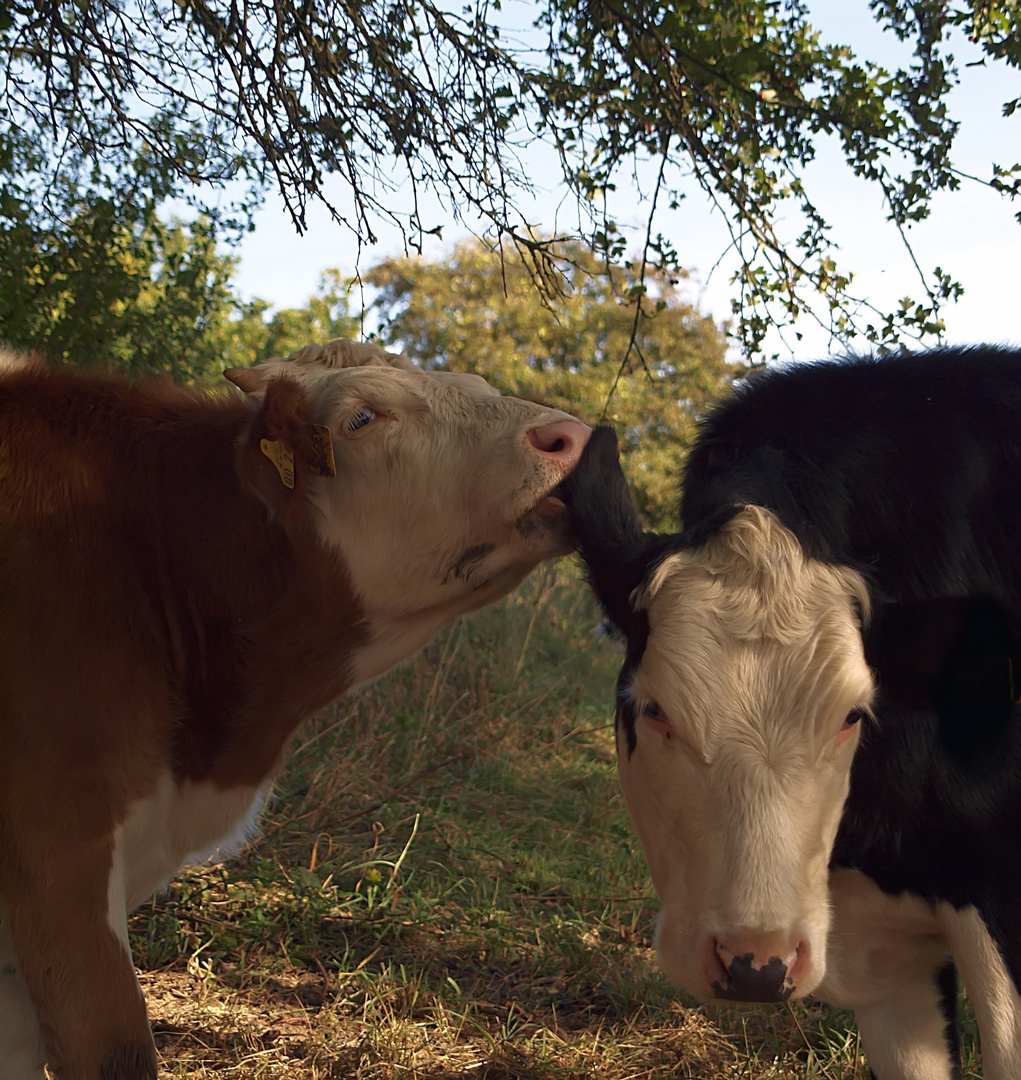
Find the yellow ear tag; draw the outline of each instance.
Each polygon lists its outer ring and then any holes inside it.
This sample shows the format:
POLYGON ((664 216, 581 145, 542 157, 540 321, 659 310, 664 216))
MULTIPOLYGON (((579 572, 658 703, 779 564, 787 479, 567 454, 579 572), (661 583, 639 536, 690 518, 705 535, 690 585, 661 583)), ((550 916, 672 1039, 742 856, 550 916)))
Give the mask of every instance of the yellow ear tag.
POLYGON ((263 454, 269 458, 276 468, 285 487, 289 489, 294 489, 294 459, 293 452, 282 442, 262 439, 259 444, 263 454))
POLYGON ((331 433, 329 427, 322 425, 308 424, 308 429, 311 436, 311 449, 307 461, 310 471, 315 475, 327 477, 336 477, 336 470, 331 433))

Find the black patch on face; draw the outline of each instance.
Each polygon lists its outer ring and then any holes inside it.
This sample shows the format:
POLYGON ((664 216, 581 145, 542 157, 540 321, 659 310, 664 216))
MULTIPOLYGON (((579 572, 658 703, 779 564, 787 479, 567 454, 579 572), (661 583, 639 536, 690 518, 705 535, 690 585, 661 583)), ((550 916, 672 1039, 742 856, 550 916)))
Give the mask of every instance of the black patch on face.
POLYGON ((631 689, 635 675, 641 664, 648 639, 649 624, 646 611, 635 612, 631 633, 628 637, 624 662, 617 679, 616 690, 615 726, 618 733, 623 729, 629 758, 634 753, 637 743, 636 727, 637 719, 637 707, 631 689))
POLYGON ((480 562, 495 549, 495 544, 489 543, 483 543, 466 549, 456 560, 449 565, 442 580, 445 585, 452 577, 468 582, 480 562))
POLYGON ((702 545, 740 509, 736 506, 726 507, 684 534, 662 535, 643 531, 620 464, 615 433, 606 425, 595 428, 575 469, 560 486, 569 513, 572 530, 588 569, 588 579, 610 621, 625 635, 627 644, 625 660, 617 681, 616 726, 624 731, 629 757, 636 747, 636 712, 630 689, 644 655, 650 630, 647 611, 634 609, 630 599, 668 555, 679 550, 702 545))

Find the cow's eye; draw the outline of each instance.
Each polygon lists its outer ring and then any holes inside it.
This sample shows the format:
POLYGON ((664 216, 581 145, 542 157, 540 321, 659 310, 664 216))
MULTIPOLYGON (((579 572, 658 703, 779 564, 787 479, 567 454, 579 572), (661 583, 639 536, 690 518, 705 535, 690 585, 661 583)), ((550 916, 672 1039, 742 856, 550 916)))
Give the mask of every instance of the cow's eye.
POLYGON ((671 726, 666 716, 656 701, 647 700, 642 704, 642 717, 665 739, 670 739, 672 735, 671 726))
POLYGON ((836 745, 839 746, 847 740, 860 721, 868 716, 867 710, 860 707, 855 707, 849 711, 845 718, 841 728, 837 734, 836 745))
POLYGON ((346 430, 349 432, 354 432, 370 424, 378 415, 374 410, 367 406, 361 406, 350 414, 345 423, 346 430))
POLYGON ((845 729, 850 728, 857 724, 868 715, 866 711, 860 707, 856 707, 849 712, 845 718, 843 726, 845 729))

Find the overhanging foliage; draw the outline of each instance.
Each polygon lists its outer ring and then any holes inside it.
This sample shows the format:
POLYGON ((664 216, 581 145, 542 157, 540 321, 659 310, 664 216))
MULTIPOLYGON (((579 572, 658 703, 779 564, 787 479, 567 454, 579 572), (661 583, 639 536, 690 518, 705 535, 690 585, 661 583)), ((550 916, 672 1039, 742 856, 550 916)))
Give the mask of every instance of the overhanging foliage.
MULTIPOLYGON (((849 269, 836 264, 824 217, 802 177, 823 136, 837 139, 851 170, 881 187, 892 226, 903 231, 927 215, 933 194, 960 186, 950 155, 957 128, 945 102, 957 76, 948 33, 963 27, 975 45, 975 58, 1020 66, 1018 1, 872 0, 875 19, 914 49, 904 69, 890 71, 820 37, 802 0, 539 0, 532 30, 509 32, 497 0, 475 0, 455 9, 415 0, 12 0, 0 18, 0 42, 5 54, 0 109, 10 133, 0 144, 4 191, 44 226, 59 223, 72 193, 130 202, 123 180, 130 175, 136 200, 186 194, 202 206, 214 227, 241 226, 265 189, 278 187, 299 229, 311 199, 323 200, 361 243, 371 242, 381 217, 401 226, 411 247, 438 222, 423 219, 418 196, 437 191, 456 216, 491 230, 529 253, 539 284, 555 290, 552 254, 519 210, 530 180, 518 157, 521 146, 538 136, 551 141, 581 209, 579 234, 616 260, 628 257, 629 242, 603 198, 637 162, 654 161, 649 225, 631 298, 643 303, 642 266, 676 267, 685 255, 656 226, 656 211, 680 200, 691 177, 724 209, 740 259, 737 332, 750 354, 760 349, 767 328, 821 307, 837 335, 861 332, 878 344, 939 333, 941 306, 961 291, 947 271, 920 267, 921 295, 892 311, 873 311, 851 294, 849 269), (776 228, 780 214, 801 222, 793 239, 776 228), (346 198, 332 199, 326 181, 337 174, 346 198), (214 189, 227 185, 233 200, 220 206, 214 189)), ((984 182, 1012 196, 1018 190, 1020 171, 1010 160, 992 164, 984 182)))

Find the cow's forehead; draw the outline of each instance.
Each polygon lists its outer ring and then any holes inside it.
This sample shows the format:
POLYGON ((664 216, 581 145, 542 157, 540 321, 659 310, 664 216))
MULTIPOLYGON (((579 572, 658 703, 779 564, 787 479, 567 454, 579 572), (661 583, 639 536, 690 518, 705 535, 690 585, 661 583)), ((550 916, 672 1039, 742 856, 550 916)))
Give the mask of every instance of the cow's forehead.
POLYGON ((411 371, 378 365, 332 370, 316 384, 314 392, 332 404, 339 405, 363 400, 406 407, 438 405, 454 397, 462 399, 466 396, 488 401, 500 397, 499 392, 479 376, 457 373, 411 371))
POLYGON ((473 396, 486 397, 499 397, 501 392, 492 386, 481 376, 468 373, 444 372, 422 373, 424 377, 431 381, 431 385, 441 390, 451 388, 473 396))
POLYGON ((859 624, 859 609, 867 606, 867 592, 861 576, 849 568, 824 563, 806 556, 794 536, 770 515, 751 507, 707 546, 671 554, 653 573, 640 599, 649 617, 649 637, 631 689, 635 697, 655 699, 701 740, 713 741, 736 727, 779 731, 824 729, 833 716, 872 699, 872 677, 865 662, 859 624))
POLYGON ((863 577, 849 566, 823 562, 807 554, 794 534, 770 511, 757 506, 747 506, 724 524, 714 537, 698 547, 682 548, 667 556, 653 571, 635 599, 637 606, 650 608, 650 623, 665 627, 668 634, 681 633, 692 623, 726 639, 774 639, 781 643, 802 640, 829 624, 833 611, 869 612, 869 592, 863 577))
POLYGON ((847 606, 809 637, 782 643, 773 638, 727 638, 691 621, 681 636, 666 633, 653 622, 642 661, 632 680, 631 695, 635 701, 655 700, 709 760, 729 738, 755 735, 755 740, 764 746, 795 745, 807 735, 831 733, 832 726, 853 707, 869 705, 874 689, 851 608, 847 606))

